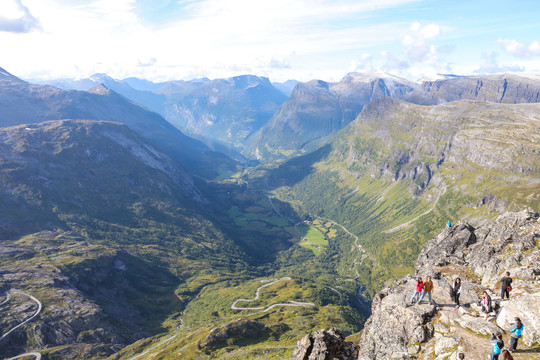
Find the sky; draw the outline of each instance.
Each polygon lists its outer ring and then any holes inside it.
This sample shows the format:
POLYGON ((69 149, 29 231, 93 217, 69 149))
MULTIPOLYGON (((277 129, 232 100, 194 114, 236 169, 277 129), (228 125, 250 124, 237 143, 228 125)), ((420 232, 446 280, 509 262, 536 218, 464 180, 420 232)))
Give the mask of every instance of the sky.
POLYGON ((478 75, 507 72, 540 74, 540 1, 533 0, 292 0, 0 0, 0 67, 21 78, 34 80, 77 79, 88 77, 95 73, 105 73, 114 78, 138 77, 154 81, 185 80, 206 77, 213 79, 248 74, 269 77, 271 81, 282 82, 291 79, 306 81, 313 79, 338 81, 350 72, 386 72, 412 80, 439 74, 478 75))

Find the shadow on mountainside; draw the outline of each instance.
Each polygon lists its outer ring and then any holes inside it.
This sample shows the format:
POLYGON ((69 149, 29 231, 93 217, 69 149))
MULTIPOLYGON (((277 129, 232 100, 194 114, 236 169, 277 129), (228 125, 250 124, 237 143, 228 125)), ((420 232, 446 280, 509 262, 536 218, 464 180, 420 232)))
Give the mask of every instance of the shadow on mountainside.
POLYGON ((301 181, 309 175, 315 172, 314 164, 322 160, 331 152, 332 148, 330 144, 326 144, 319 149, 305 155, 299 156, 288 160, 276 168, 269 171, 267 177, 267 185, 269 189, 275 189, 284 186, 293 186, 301 181))
POLYGON ((290 204, 268 196, 266 189, 255 186, 246 181, 238 183, 219 183, 196 180, 199 188, 212 205, 209 217, 220 225, 220 229, 226 233, 242 250, 248 256, 243 259, 251 265, 258 265, 274 262, 278 253, 287 249, 292 245, 291 241, 292 235, 287 229, 300 221, 300 216, 290 204))

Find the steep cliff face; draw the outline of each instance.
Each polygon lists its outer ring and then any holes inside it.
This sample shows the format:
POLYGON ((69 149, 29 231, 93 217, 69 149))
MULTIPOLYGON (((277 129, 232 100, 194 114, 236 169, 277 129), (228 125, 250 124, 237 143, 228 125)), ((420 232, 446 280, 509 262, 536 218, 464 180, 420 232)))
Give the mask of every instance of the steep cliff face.
POLYGON ((397 77, 373 74, 361 74, 353 73, 336 83, 330 83, 320 80, 313 80, 309 82, 297 84, 290 97, 276 112, 271 119, 248 139, 244 153, 247 157, 268 160, 286 157, 305 150, 312 141, 320 141, 328 136, 337 132, 355 119, 365 105, 377 99, 384 97, 401 97, 413 90, 413 84, 397 77))
POLYGON ((540 315, 540 226, 538 214, 530 211, 504 213, 495 219, 485 220, 475 226, 464 223, 445 229, 435 238, 429 241, 419 256, 416 266, 415 278, 408 276, 395 282, 392 286, 379 292, 374 299, 372 308, 373 314, 366 324, 362 337, 359 359, 363 360, 417 357, 421 359, 456 359, 458 352, 466 352, 467 358, 476 359, 486 357, 490 349, 486 336, 495 333, 503 333, 508 344, 508 329, 515 316, 520 317, 526 327, 518 348, 523 350, 517 359, 532 359, 539 354, 536 346, 540 341, 540 326, 537 320, 540 315), (433 305, 428 304, 426 297, 420 304, 410 305, 417 276, 432 276, 434 280, 433 305), (495 311, 485 321, 476 302, 484 290, 493 298, 495 311), (514 279, 510 300, 500 301, 500 280, 508 270, 514 279), (462 307, 455 307, 450 296, 450 285, 459 276, 463 282, 460 300, 462 307))
POLYGON ((433 81, 425 81, 417 88, 412 92, 403 97, 407 101, 424 105, 434 105, 447 102, 465 99, 491 102, 506 103, 528 103, 540 101, 540 76, 534 75, 498 74, 499 75, 479 76, 462 76, 433 81))

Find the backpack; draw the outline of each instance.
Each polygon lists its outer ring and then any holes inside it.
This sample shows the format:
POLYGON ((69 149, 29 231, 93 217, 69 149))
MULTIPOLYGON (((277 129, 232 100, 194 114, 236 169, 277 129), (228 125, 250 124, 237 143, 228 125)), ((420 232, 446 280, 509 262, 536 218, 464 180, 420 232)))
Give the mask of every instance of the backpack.
POLYGON ((518 328, 518 326, 516 323, 516 329, 515 333, 518 338, 521 337, 521 336, 524 326, 525 325, 521 324, 521 328, 518 328))
POLYGON ((504 348, 504 343, 501 341, 499 340, 493 343, 492 344, 492 350, 493 354, 497 355, 501 353, 503 346, 504 348))

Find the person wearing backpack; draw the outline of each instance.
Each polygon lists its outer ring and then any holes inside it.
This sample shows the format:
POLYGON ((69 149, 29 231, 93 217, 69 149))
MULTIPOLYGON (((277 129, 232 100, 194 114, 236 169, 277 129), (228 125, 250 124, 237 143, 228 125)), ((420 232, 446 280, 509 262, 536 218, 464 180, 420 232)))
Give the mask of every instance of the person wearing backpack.
POLYGON ((501 286, 501 299, 504 300, 505 294, 508 300, 509 298, 509 293, 512 289, 511 287, 512 279, 510 276, 510 272, 507 271, 506 274, 501 280, 502 285, 501 286))
MULTIPOLYGON (((414 304, 417 298, 420 299, 420 296, 424 289, 424 284, 421 277, 419 277, 416 283, 415 287, 415 291, 413 295, 410 300, 411 304, 414 304)), ((418 302, 420 301, 419 299, 418 302)))
POLYGON ((516 351, 518 342, 518 339, 521 338, 523 329, 524 329, 524 326, 519 317, 515 317, 515 323, 512 323, 511 326, 512 328, 508 331, 510 331, 511 335, 510 345, 508 350, 512 352, 512 351, 516 351))
POLYGON ((492 335, 489 340, 491 345, 490 358, 490 360, 498 360, 499 355, 502 351, 504 346, 504 342, 502 339, 502 334, 498 334, 496 335, 492 333, 492 335))

